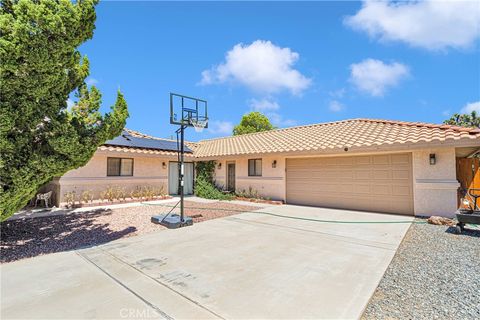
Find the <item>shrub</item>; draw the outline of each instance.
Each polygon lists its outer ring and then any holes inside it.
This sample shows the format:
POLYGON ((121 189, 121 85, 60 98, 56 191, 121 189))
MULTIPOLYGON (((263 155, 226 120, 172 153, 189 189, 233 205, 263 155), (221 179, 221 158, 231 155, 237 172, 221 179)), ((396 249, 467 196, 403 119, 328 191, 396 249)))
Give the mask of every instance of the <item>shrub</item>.
POLYGON ((116 189, 111 186, 109 186, 105 191, 105 197, 109 202, 113 202, 115 200, 116 196, 116 189))
POLYGON ((202 177, 198 178, 195 185, 195 195, 199 197, 208 199, 227 200, 231 200, 233 199, 233 195, 229 194, 225 194, 218 189, 210 182, 206 180, 202 177))
POLYGON ((214 184, 214 174, 215 166, 216 162, 212 160, 213 161, 201 161, 196 163, 196 177, 198 180, 203 179, 203 180, 212 183, 210 184, 214 184))
POLYGON ((160 197, 162 197, 166 195, 165 189, 164 186, 160 186, 160 187, 155 189, 155 196, 160 197))
POLYGON ((76 193, 75 191, 71 191, 64 194, 64 199, 67 204, 66 206, 69 207, 69 208, 74 206, 75 204, 76 197, 76 193))
POLYGON ((84 190, 81 194, 81 201, 86 204, 86 203, 94 201, 93 200, 93 192, 90 190, 84 190))
POLYGON ((268 199, 261 197, 257 190, 249 186, 248 190, 242 189, 244 190, 239 190, 235 193, 239 197, 247 198, 260 199, 268 199))

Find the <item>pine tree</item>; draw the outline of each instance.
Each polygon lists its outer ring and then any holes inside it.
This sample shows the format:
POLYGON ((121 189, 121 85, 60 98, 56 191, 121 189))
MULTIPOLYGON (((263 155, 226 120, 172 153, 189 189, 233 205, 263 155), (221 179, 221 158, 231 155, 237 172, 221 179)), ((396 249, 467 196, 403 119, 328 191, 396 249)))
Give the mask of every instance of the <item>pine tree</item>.
POLYGON ((89 74, 89 61, 79 53, 78 47, 87 40, 92 38, 96 16, 95 12, 96 0, 81 0, 74 2, 67 0, 2 0, 0 8, 0 108, 0 200, 1 222, 28 203, 42 185, 72 169, 85 165, 93 155, 99 145, 121 133, 128 116, 127 104, 122 94, 118 92, 116 102, 109 113, 102 115, 99 111, 101 103, 101 93, 94 87, 88 88, 85 81, 89 74), (67 99, 73 91, 77 100, 71 109, 67 108, 67 99))

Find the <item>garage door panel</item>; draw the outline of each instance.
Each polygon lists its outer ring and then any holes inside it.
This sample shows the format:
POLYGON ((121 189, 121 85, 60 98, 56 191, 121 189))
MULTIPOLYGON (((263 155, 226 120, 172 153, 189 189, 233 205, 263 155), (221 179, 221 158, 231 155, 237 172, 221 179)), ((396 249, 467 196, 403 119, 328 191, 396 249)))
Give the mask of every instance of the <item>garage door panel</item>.
POLYGON ((373 163, 376 165, 386 165, 390 164, 390 157, 387 155, 383 155, 379 156, 373 156, 373 163))
POLYGON ((369 170, 359 170, 354 173, 354 176, 355 180, 369 180, 373 178, 373 173, 369 170))
POLYGON ((354 158, 356 160, 354 161, 356 165, 360 165, 360 166, 364 165, 368 165, 372 164, 372 160, 371 157, 367 156, 361 156, 354 158))
POLYGON ((409 170, 393 170, 393 179, 398 180, 406 180, 410 181, 412 179, 411 176, 411 171, 409 170))
POLYGON ((413 191, 411 154, 388 154, 371 156, 287 159, 287 203, 351 209, 408 214, 413 214, 413 191))
POLYGON ((391 195, 393 194, 393 187, 390 185, 372 185, 372 193, 378 196, 391 195))
POLYGON ((379 170, 373 170, 373 173, 374 179, 378 180, 382 180, 386 179, 387 180, 391 180, 392 178, 392 171, 390 170, 385 169, 381 169, 379 170))
POLYGON ((404 164, 409 165, 410 163, 410 155, 408 154, 393 154, 395 155, 391 155, 391 158, 392 164, 398 165, 399 164, 404 164))

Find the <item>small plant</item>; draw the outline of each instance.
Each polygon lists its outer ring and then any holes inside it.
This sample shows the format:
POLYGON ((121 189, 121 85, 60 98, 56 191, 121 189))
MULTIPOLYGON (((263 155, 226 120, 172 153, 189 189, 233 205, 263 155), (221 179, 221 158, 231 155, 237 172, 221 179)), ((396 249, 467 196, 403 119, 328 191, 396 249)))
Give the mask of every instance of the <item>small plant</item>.
POLYGON ((93 192, 90 190, 84 190, 81 194, 81 201, 86 204, 89 202, 93 202, 93 192))
POLYGON ((146 200, 150 200, 154 198, 155 196, 155 189, 153 187, 149 186, 145 186, 143 189, 144 196, 146 200))
POLYGON ((109 186, 105 191, 105 196, 104 194, 105 199, 109 201, 109 202, 113 202, 116 196, 116 194, 115 189, 111 186, 109 186))
POLYGON ((124 201, 126 201, 127 196, 127 192, 126 192, 125 188, 122 187, 121 190, 121 199, 124 201))
POLYGON ((236 192, 236 196, 243 198, 247 198, 265 200, 269 200, 265 198, 261 197, 258 191, 250 186, 249 186, 248 190, 243 189, 239 190, 236 192))
POLYGON ((76 197, 76 193, 75 191, 71 191, 64 194, 64 199, 68 208, 73 208, 73 207, 75 204, 76 197))
POLYGON ((126 193, 125 188, 117 186, 117 187, 114 188, 113 191, 114 198, 119 201, 127 199, 126 198, 126 193))
POLYGON ((106 200, 107 198, 106 193, 107 193, 105 189, 103 192, 102 190, 99 194, 99 198, 102 202, 106 200))
POLYGON ((142 197, 142 188, 140 186, 136 186, 130 193, 131 198, 134 199, 141 199, 142 197))
POLYGON ((158 197, 164 197, 166 195, 164 186, 163 185, 161 186, 160 187, 155 189, 155 196, 158 197))

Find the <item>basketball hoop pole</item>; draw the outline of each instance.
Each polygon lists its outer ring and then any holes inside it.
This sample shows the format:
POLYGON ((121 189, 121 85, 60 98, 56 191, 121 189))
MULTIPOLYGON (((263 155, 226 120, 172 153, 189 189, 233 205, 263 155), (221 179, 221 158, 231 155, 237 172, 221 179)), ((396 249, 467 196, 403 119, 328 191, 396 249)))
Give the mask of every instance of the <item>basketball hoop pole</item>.
POLYGON ((185 221, 184 216, 184 132, 185 126, 182 124, 180 128, 181 139, 180 148, 180 172, 179 176, 180 192, 180 220, 182 225, 185 221))

